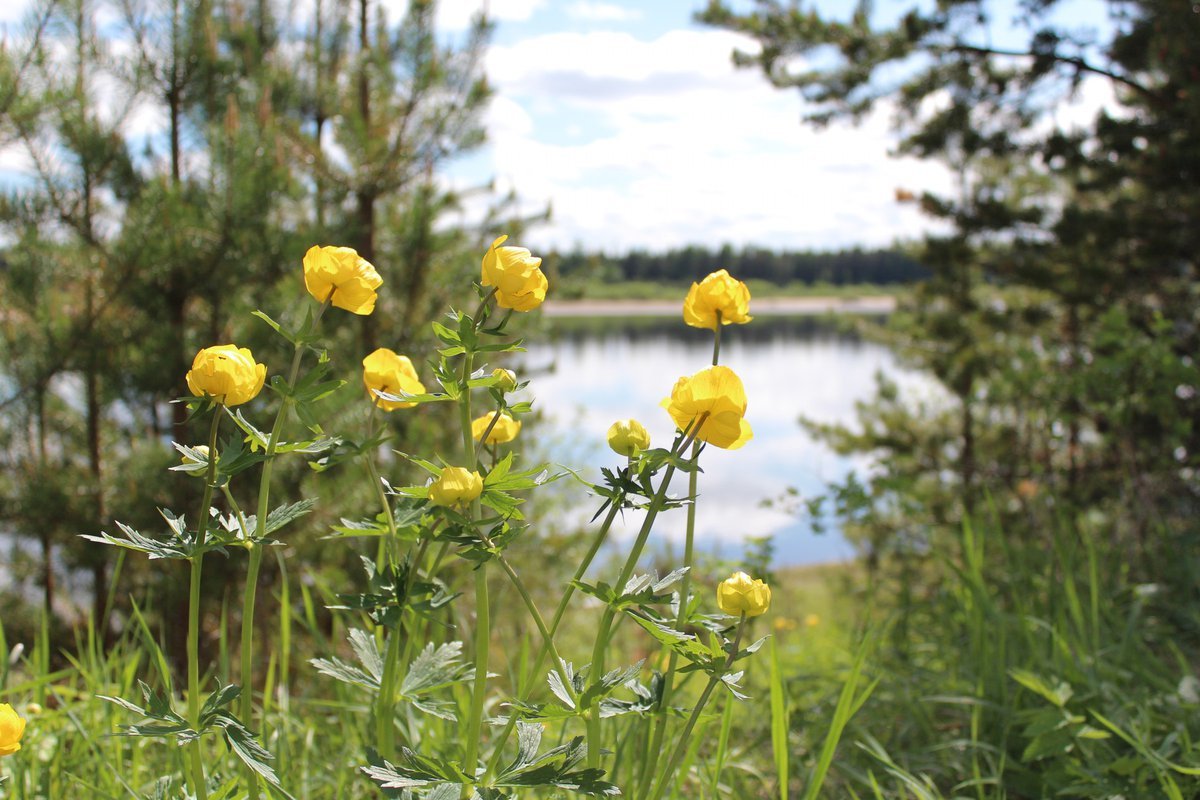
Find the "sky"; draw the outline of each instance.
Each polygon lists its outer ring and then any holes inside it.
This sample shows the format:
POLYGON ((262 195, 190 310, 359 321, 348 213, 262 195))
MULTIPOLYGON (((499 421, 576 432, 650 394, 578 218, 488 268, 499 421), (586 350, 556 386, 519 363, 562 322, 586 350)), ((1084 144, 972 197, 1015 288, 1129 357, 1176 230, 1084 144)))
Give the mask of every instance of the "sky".
MULTIPOLYGON (((527 245, 622 252, 631 248, 658 250, 690 244, 819 249, 858 245, 882 245, 919 235, 927 224, 913 206, 894 203, 895 188, 945 190, 949 179, 937 165, 887 157, 896 140, 885 111, 856 127, 838 124, 819 133, 801 124, 803 106, 797 94, 773 88, 757 71, 735 69, 730 56, 735 48, 753 48, 751 41, 729 32, 699 25, 691 19, 704 0, 492 0, 488 10, 499 26, 485 64, 496 94, 486 118, 490 141, 483 151, 452 167, 450 177, 464 182, 490 175, 501 189, 515 188, 524 210, 553 209, 550 223, 529 232, 527 245)), ((476 2, 458 0, 445 4, 442 18, 447 28, 465 25, 476 2)))
MULTIPOLYGON (((551 220, 530 230, 521 243, 536 250, 581 248, 614 254, 637 248, 655 251, 691 244, 712 247, 754 245, 783 249, 829 249, 853 246, 881 246, 917 237, 931 225, 912 204, 896 204, 895 190, 948 192, 952 178, 937 164, 888 155, 899 139, 885 106, 856 126, 838 123, 819 131, 802 124, 804 105, 797 92, 775 89, 754 69, 735 69, 730 58, 734 48, 755 49, 751 40, 692 21, 706 0, 441 0, 438 26, 449 38, 464 31, 484 3, 497 28, 486 56, 486 73, 496 92, 485 117, 489 140, 485 147, 450 164, 441 177, 450 185, 467 189, 494 181, 499 194, 514 189, 524 214, 551 208, 551 220)), ((1087 115, 1107 98, 1086 86, 1078 110, 1063 109, 1063 120, 1087 115)), ((16 24, 25 3, 0 1, 0 31, 16 24)), ((824 12, 845 17, 852 0, 819 0, 824 12)), ((164 121, 134 114, 129 124, 150 135, 164 121)), ((392 20, 400 19, 406 0, 379 0, 392 20)), ((1067 8, 1083 4, 1083 19, 1102 5, 1092 0, 1062 0, 1067 8)), ((22 161, 0 152, 0 173, 21 169, 22 161)), ((910 0, 878 0, 877 10, 887 14, 910 0)), ((468 206, 464 216, 479 216, 480 208, 468 206)))

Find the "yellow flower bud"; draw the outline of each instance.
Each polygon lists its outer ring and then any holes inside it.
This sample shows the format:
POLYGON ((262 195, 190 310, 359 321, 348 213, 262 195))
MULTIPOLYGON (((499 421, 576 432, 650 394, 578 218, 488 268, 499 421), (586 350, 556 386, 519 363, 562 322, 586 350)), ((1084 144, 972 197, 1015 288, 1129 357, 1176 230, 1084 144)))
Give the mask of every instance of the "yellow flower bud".
POLYGON ((387 348, 379 348, 363 359, 363 379, 369 395, 378 407, 390 412, 398 409, 409 408, 417 404, 413 402, 390 401, 377 396, 373 391, 378 391, 393 394, 424 394, 426 389, 418 377, 416 370, 408 357, 399 355, 387 348))
POLYGON ((607 431, 607 441, 611 449, 620 455, 632 456, 650 447, 650 435, 643 425, 635 419, 627 419, 614 422, 607 431))
POLYGON ((441 474, 428 488, 429 499, 434 505, 446 507, 461 507, 479 497, 482 492, 483 484, 481 475, 477 472, 460 467, 449 466, 444 468, 441 474))
POLYGON ((538 307, 545 299, 548 286, 548 281, 540 269, 541 259, 531 255, 529 249, 512 246, 499 246, 509 237, 502 235, 494 241, 482 260, 481 282, 484 287, 492 286, 496 288, 497 305, 502 308, 509 308, 519 311, 528 311, 538 307))
POLYGON ((768 585, 759 579, 751 579, 746 573, 738 571, 719 584, 717 592, 718 607, 726 614, 738 616, 744 613, 747 617, 754 617, 763 614, 768 610, 771 600, 771 591, 768 585))
POLYGON ((714 366, 701 371, 690 377, 680 377, 676 383, 669 398, 660 403, 669 413, 679 429, 695 433, 696 438, 724 449, 738 449, 753 437, 753 432, 744 417, 748 405, 741 379, 726 366, 714 366), (703 421, 696 432, 688 429, 703 415, 703 421))
POLYGON ((303 257, 303 270, 306 289, 317 301, 324 302, 332 294, 331 303, 335 306, 359 315, 369 315, 373 312, 377 297, 376 291, 383 282, 373 265, 364 259, 352 248, 335 246, 312 246, 303 257))
POLYGON ((708 275, 700 283, 693 283, 684 302, 683 315, 685 323, 690 326, 715 330, 719 314, 721 324, 745 324, 753 319, 748 313, 750 294, 746 284, 731 277, 724 268, 708 275))
MULTIPOLYGON (((485 443, 490 445, 507 443, 513 441, 519 433, 522 423, 507 414, 501 414, 499 418, 488 435, 485 443)), ((473 438, 477 441, 481 439, 497 412, 492 412, 474 419, 471 426, 473 438)))
POLYGON ((250 350, 230 344, 204 348, 198 352, 186 377, 188 388, 198 397, 209 396, 225 406, 232 406, 245 403, 257 396, 265 383, 266 365, 256 363, 250 350))
POLYGON ((517 386, 517 380, 515 375, 512 371, 502 368, 497 368, 493 370, 492 375, 497 381, 496 386, 502 392, 506 393, 514 391, 517 386))
MULTIPOLYGON (((207 445, 198 445, 190 448, 205 457, 206 461, 209 454, 209 449, 207 445)), ((181 458, 181 464, 197 464, 202 462, 192 458, 184 453, 181 458)))
POLYGON ((12 755, 21 749, 20 743, 25 729, 26 721, 18 715, 10 704, 0 704, 0 756, 12 755))

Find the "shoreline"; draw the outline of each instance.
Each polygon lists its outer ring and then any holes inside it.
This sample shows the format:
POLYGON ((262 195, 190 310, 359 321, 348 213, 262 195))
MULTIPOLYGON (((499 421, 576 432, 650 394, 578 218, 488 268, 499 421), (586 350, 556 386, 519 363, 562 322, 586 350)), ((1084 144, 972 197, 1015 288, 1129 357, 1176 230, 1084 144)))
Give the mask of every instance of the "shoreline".
MULTIPOLYGON (((754 316, 789 315, 798 316, 831 314, 889 314, 896 309, 896 298, 891 296, 833 297, 775 297, 752 300, 751 311, 754 316)), ((680 313, 683 301, 649 300, 547 300, 542 306, 543 315, 550 317, 617 317, 640 316, 674 316, 680 313)))

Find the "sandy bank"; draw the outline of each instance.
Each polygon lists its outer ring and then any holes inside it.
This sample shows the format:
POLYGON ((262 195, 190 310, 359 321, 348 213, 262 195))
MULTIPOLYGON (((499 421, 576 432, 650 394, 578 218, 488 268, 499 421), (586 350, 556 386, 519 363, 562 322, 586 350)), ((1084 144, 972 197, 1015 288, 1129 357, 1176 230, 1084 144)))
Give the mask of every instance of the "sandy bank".
MULTIPOLYGON (((896 298, 888 296, 871 296, 867 297, 786 297, 754 299, 751 304, 752 315, 811 315, 831 313, 860 314, 885 314, 895 310, 896 298)), ((672 316, 681 313, 682 301, 643 300, 548 300, 541 306, 546 316, 561 317, 654 316, 672 316)))

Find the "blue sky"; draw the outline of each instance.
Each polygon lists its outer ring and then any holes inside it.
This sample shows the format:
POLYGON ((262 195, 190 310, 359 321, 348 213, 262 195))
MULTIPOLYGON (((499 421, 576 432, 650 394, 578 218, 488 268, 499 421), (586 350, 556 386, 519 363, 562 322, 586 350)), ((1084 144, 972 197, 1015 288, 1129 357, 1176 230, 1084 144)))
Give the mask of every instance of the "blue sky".
MULTIPOLYGON (((525 212, 552 207, 552 221, 530 231, 522 243, 535 249, 582 247, 614 253, 633 248, 659 250, 693 243, 717 247, 725 243, 803 249, 882 245, 919 236, 929 225, 914 207, 894 202, 895 189, 947 191, 952 182, 938 165, 888 156, 897 139, 886 106, 857 126, 833 125, 819 132, 801 124, 804 107, 797 93, 774 89, 755 70, 735 70, 730 59, 734 48, 753 49, 754 43, 728 32, 699 26, 691 19, 705 0, 488 0, 486 9, 498 25, 485 64, 496 94, 486 116, 490 143, 482 150, 451 165, 443 178, 454 186, 472 187, 494 180, 499 191, 515 190, 525 212)), ((441 0, 438 21, 449 36, 462 31, 485 0, 441 0)), ((1101 87, 1088 85, 1077 109, 1064 108, 1056 121, 1065 126, 1107 100, 1101 87)), ((1105 7, 1096 0, 1064 0, 1067 10, 1084 25, 1105 7)), ((25 3, 0 2, 0 27, 12 28, 25 3)), ((156 117, 132 114, 130 132, 155 135, 156 117)), ((820 0, 822 11, 845 17, 852 5, 844 0, 820 0)), ((23 161, 0 150, 0 173, 20 172, 23 161)), ((393 20, 400 18, 406 0, 379 0, 393 20)), ((877 9, 885 16, 906 5, 908 0, 878 0, 877 9)), ((466 209, 468 218, 482 213, 478 207, 466 209)))

